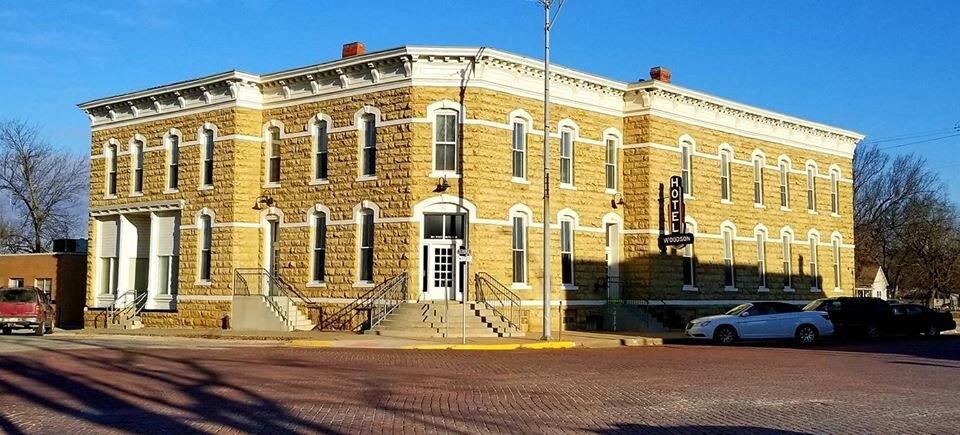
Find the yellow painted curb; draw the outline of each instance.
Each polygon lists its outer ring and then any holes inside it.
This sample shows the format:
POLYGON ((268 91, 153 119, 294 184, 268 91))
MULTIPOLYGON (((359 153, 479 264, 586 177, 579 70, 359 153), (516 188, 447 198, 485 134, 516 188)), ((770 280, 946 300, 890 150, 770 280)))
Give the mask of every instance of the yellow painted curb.
POLYGON ((520 348, 521 344, 468 344, 464 345, 455 345, 451 347, 451 350, 481 350, 479 351, 488 350, 515 350, 520 348))
POLYGON ((445 344, 432 344, 430 345, 412 345, 402 346, 401 349, 412 350, 445 350, 450 349, 453 345, 445 344))
POLYGON ((540 342, 536 343, 524 344, 520 346, 523 349, 567 349, 575 347, 575 343, 568 341, 558 341, 554 342, 540 342))
POLYGON ((301 347, 332 347, 332 341, 312 340, 293 340, 288 342, 288 346, 301 347))

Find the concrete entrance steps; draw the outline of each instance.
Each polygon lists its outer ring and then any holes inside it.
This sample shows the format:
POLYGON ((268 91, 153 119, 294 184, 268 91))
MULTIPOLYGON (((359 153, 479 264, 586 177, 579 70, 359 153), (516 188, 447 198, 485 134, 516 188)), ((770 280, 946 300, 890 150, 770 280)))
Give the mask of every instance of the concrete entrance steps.
POLYGON ((141 319, 139 315, 136 315, 128 318, 122 315, 117 317, 116 321, 108 321, 107 325, 107 329, 139 329, 143 327, 141 319))
POLYGON ((454 301, 447 303, 443 301, 425 301, 414 303, 403 303, 376 327, 364 333, 384 336, 410 338, 443 338, 462 337, 465 328, 467 337, 522 337, 524 334, 509 326, 508 322, 481 304, 468 301, 465 308, 462 303, 454 301))

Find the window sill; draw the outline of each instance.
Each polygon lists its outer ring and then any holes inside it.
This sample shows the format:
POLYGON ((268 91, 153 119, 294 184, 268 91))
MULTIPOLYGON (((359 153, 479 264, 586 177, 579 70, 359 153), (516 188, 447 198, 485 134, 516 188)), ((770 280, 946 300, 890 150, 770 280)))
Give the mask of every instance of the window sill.
POLYGON ((309 288, 326 288, 326 286, 325 282, 316 281, 313 281, 306 283, 306 287, 309 288))
POLYGON ((831 213, 830 216, 836 218, 840 218, 841 216, 840 214, 836 213, 831 213))
POLYGON ((766 293, 770 292, 769 288, 763 287, 759 287, 757 291, 759 292, 757 293, 766 293))
POLYGON ((282 184, 278 183, 267 183, 263 185, 263 188, 267 189, 280 188, 282 184))
POLYGON ((213 190, 213 185, 203 185, 197 188, 199 189, 196 190, 200 191, 213 190))
POLYGON ((783 290, 783 292, 787 292, 789 293, 796 292, 794 291, 796 290, 791 287, 784 287, 783 290))
POLYGON ((563 284, 560 288, 564 291, 574 291, 579 290, 579 287, 575 285, 569 284, 563 284))
POLYGON ((575 186, 571 184, 563 184, 562 182, 559 186, 559 189, 567 190, 571 190, 575 191, 577 190, 575 186))
POLYGON ((375 175, 363 175, 356 178, 357 183, 358 182, 373 181, 377 180, 377 176, 375 175))
POLYGON ((684 193, 686 194, 683 195, 685 200, 696 200, 696 197, 692 195, 684 193))
POLYGON ((835 288, 834 291, 836 293, 842 293, 842 289, 840 288, 835 288))
POLYGON ((697 287, 693 286, 684 285, 681 290, 685 292, 699 292, 699 290, 697 287))
POLYGON ((330 180, 326 179, 315 179, 311 181, 310 180, 309 185, 313 186, 322 185, 328 185, 330 180))
POLYGON ((142 197, 143 195, 143 193, 141 192, 135 192, 130 194, 129 193, 128 197, 142 197))
POLYGON ((737 292, 739 291, 737 287, 733 286, 724 286, 723 291, 726 292, 737 292))
POLYGON ((734 203, 733 201, 724 199, 721 199, 720 202, 721 204, 728 205, 733 205, 734 203))
POLYGON ((438 178, 457 179, 461 178, 461 174, 460 174, 455 171, 444 171, 432 170, 428 175, 429 178, 438 178))
POLYGON ((354 288, 372 288, 376 285, 372 282, 368 281, 357 281, 359 282, 355 282, 352 286, 354 288))
POLYGON ((608 195, 615 195, 620 193, 619 191, 615 189, 605 188, 604 193, 608 195))
POLYGON ((808 214, 813 215, 819 215, 819 213, 818 212, 814 210, 809 210, 808 208, 808 214))
POLYGON ((812 293, 822 293, 822 291, 821 289, 816 287, 811 287, 809 291, 812 293))
POLYGON ((528 179, 516 177, 512 177, 511 180, 512 183, 530 185, 531 183, 528 179))
POLYGON ((213 283, 209 280, 198 280, 194 282, 195 287, 196 286, 211 286, 212 284, 213 283))
POLYGON ((764 209, 766 208, 764 204, 762 204, 754 203, 754 208, 759 209, 764 209))
POLYGON ((172 189, 168 188, 163 191, 163 194, 172 194, 179 193, 179 189, 172 189))
POLYGON ((791 211, 793 210, 788 207, 781 206, 780 209, 781 211, 788 212, 793 212, 791 211))
POLYGON ((118 197, 114 194, 108 194, 103 196, 103 199, 109 200, 111 199, 115 199, 118 197))
POLYGON ((511 290, 532 290, 532 288, 529 284, 525 283, 513 283, 511 286, 511 290))

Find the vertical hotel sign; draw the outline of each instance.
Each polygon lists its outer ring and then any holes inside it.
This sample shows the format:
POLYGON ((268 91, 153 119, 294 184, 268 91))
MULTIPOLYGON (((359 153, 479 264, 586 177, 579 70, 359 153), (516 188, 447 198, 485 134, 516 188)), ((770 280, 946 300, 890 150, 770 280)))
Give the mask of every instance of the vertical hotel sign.
POLYGON ((662 245, 682 247, 693 243, 694 239, 693 235, 686 232, 685 213, 684 196, 682 179, 679 175, 670 177, 669 192, 669 206, 668 210, 669 218, 669 234, 661 234, 660 239, 662 245))

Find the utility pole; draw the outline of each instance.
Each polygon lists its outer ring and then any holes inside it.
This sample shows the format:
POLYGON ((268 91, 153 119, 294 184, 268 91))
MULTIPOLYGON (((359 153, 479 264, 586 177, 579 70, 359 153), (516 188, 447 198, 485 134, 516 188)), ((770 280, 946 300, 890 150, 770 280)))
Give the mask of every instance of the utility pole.
POLYGON ((550 46, 549 41, 550 31, 563 5, 564 0, 559 0, 557 10, 551 20, 551 11, 554 0, 539 0, 540 5, 544 8, 544 124, 543 135, 544 139, 543 168, 544 175, 543 198, 543 250, 542 254, 543 262, 543 333, 541 340, 548 341, 552 339, 551 311, 551 294, 550 241, 551 237, 550 218, 550 120, 549 112, 550 100, 550 62, 549 58, 550 46))

